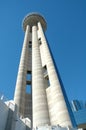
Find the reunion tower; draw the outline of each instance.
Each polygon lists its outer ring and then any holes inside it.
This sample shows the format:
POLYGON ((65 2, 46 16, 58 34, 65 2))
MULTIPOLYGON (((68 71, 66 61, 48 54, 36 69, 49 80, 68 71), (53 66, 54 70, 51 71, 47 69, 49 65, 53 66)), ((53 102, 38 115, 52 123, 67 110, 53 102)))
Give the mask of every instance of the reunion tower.
POLYGON ((70 106, 66 95, 58 72, 55 65, 52 54, 51 53, 46 37, 44 33, 45 33, 47 27, 45 19, 39 14, 35 13, 26 16, 23 21, 23 28, 25 32, 25 34, 22 51, 20 61, 19 67, 16 84, 15 92, 14 96, 14 100, 18 107, 18 114, 19 112, 22 117, 27 117, 32 121, 32 125, 34 128, 39 126, 48 125, 57 125, 57 124, 64 127, 68 126, 72 127, 71 114, 70 110, 70 106))

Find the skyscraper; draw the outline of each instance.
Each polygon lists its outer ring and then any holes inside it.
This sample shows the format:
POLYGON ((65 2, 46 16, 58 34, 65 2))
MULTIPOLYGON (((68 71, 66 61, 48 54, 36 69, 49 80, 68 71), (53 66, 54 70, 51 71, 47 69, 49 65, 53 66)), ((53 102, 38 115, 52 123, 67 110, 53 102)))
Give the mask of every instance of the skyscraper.
POLYGON ((32 124, 34 128, 35 127, 46 125, 53 125, 68 126, 72 127, 71 112, 67 97, 65 93, 64 88, 62 83, 58 72, 55 66, 55 64, 45 35, 46 27, 47 27, 45 19, 39 14, 36 13, 30 14, 24 18, 23 23, 23 28, 25 32, 24 42, 23 45, 21 57, 20 62, 17 79, 15 91, 14 100, 18 107, 18 111, 22 117, 28 117, 32 120, 32 124))
POLYGON ((71 106, 74 116, 76 123, 78 128, 81 128, 85 130, 86 128, 86 102, 77 100, 74 100, 70 102, 71 106))

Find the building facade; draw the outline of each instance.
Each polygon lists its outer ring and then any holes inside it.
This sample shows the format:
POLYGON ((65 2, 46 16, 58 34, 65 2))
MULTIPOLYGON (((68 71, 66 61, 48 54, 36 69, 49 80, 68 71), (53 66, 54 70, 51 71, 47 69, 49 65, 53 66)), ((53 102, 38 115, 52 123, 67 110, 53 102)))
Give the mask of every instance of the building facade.
POLYGON ((76 123, 78 128, 86 129, 86 103, 82 102, 83 101, 74 100, 72 101, 71 102, 71 106, 74 116, 76 123))
POLYGON ((27 118, 23 118, 23 119, 20 117, 19 116, 17 113, 17 106, 14 102, 13 100, 7 101, 3 100, 4 98, 5 97, 0 97, 0 130, 32 130, 30 129, 31 127, 31 121, 27 118))

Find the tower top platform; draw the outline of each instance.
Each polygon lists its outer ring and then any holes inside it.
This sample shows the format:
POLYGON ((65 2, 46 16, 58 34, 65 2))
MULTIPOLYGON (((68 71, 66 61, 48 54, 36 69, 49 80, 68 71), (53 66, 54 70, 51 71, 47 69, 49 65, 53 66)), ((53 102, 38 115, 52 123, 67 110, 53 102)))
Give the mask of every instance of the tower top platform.
POLYGON ((32 14, 28 14, 24 19, 23 22, 23 26, 24 32, 26 30, 26 26, 29 25, 31 27, 35 25, 37 25, 38 22, 40 22, 42 26, 44 31, 46 30, 47 26, 45 19, 39 14, 37 13, 30 13, 32 14))

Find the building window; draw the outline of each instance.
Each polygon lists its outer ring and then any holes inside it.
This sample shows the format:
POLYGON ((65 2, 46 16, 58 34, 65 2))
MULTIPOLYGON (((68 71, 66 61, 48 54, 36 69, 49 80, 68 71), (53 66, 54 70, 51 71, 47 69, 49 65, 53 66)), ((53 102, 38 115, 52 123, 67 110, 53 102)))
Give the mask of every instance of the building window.
POLYGON ((29 71, 27 72, 26 83, 27 85, 31 85, 31 81, 32 77, 31 71, 29 71))
POLYGON ((31 82, 32 76, 31 71, 27 71, 26 84, 26 93, 31 93, 31 82))
POLYGON ((29 41, 29 44, 32 44, 32 41, 29 41))
POLYGON ((39 45, 41 45, 42 44, 41 39, 40 37, 39 39, 39 45))
POLYGON ((48 87, 50 86, 50 82, 49 78, 47 79, 48 87))
POLYGON ((47 83, 48 87, 50 86, 50 82, 47 69, 46 64, 43 68, 43 71, 44 77, 47 83))
POLYGON ((29 48, 32 48, 32 41, 29 41, 29 48))
POLYGON ((43 72, 45 78, 48 74, 46 64, 43 68, 43 72))

